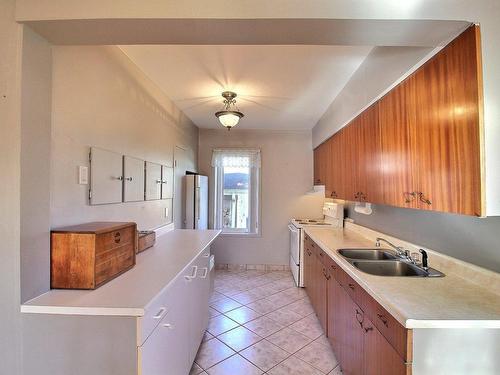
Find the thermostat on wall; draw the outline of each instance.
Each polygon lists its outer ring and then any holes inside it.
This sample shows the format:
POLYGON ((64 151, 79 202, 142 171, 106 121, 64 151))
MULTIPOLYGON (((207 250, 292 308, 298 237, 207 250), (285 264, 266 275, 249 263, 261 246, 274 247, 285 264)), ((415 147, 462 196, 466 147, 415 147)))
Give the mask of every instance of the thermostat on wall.
POLYGON ((88 167, 86 166, 79 166, 78 169, 78 183, 81 185, 87 185, 88 183, 88 167))

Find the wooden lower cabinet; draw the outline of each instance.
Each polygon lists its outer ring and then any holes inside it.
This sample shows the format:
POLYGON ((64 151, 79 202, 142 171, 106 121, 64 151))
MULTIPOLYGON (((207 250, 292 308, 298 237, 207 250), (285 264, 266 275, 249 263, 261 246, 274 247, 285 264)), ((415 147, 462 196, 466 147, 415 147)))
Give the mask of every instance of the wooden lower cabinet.
POLYGON ((367 375, 390 375, 411 374, 411 367, 407 365, 376 327, 366 318, 363 324, 364 331, 363 344, 363 373, 367 375))
POLYGON ((404 328, 381 306, 372 298, 366 292, 311 240, 307 247, 315 250, 306 253, 305 262, 306 270, 309 274, 307 278, 306 290, 314 309, 341 366, 344 375, 411 375, 411 331, 404 328), (376 325, 372 322, 376 318, 376 325))

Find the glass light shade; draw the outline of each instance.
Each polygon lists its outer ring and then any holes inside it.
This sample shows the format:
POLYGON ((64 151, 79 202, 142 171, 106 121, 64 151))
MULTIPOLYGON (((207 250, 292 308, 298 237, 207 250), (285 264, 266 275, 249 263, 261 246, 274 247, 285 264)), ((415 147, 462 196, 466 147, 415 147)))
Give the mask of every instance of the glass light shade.
POLYGON ((234 111, 221 111, 216 113, 216 115, 223 126, 227 128, 231 128, 237 125, 240 119, 244 115, 240 112, 234 111))

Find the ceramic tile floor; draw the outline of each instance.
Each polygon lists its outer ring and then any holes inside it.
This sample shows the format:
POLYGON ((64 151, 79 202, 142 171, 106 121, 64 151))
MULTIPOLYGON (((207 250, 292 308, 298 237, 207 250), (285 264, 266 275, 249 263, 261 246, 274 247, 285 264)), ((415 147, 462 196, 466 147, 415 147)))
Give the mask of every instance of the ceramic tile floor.
POLYGON ((307 296, 302 288, 296 288, 290 271, 273 271, 269 272, 254 270, 241 271, 225 270, 216 270, 215 290, 210 300, 210 317, 208 328, 193 365, 190 375, 257 375, 261 374, 280 375, 341 375, 340 367, 325 337, 307 296))

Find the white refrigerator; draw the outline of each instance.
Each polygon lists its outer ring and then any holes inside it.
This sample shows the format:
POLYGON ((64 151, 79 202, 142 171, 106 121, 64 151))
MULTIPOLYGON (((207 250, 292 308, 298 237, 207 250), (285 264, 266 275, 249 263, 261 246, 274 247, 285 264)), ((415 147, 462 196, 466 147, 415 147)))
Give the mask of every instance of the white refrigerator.
POLYGON ((208 176, 194 174, 184 176, 185 195, 186 201, 185 208, 184 229, 208 229, 208 176))

